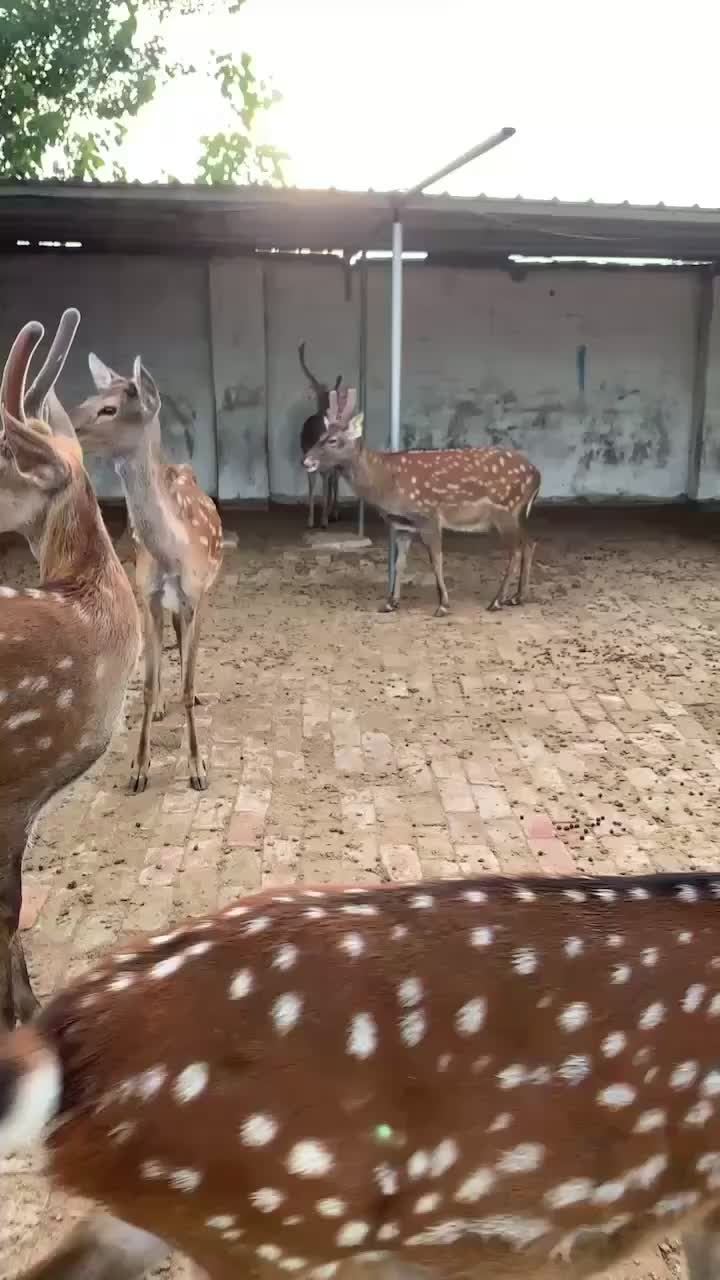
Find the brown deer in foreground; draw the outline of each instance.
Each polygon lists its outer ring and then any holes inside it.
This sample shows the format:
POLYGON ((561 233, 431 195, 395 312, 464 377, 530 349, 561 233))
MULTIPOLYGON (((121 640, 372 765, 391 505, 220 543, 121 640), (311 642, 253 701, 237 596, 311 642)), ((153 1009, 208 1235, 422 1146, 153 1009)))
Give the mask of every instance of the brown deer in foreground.
POLYGON ((26 323, 16 339, 5 366, 0 394, 0 456, 0 532, 17 531, 27 538, 39 563, 40 587, 23 589, 0 585, 0 1015, 7 1026, 31 1018, 38 1006, 27 972, 18 927, 22 896, 22 858, 34 825, 48 801, 87 770, 105 751, 123 704, 127 684, 139 653, 139 618, 132 589, 110 542, 71 425, 52 389, 80 319, 75 310, 66 312, 48 360, 31 389, 39 412, 47 398, 55 434, 44 421, 26 417, 25 383, 30 360, 44 332, 39 322, 26 323), (62 331, 66 348, 58 361, 56 348, 62 331))
POLYGON ((692 1280, 709 1280, 720 1239, 720 1062, 716 1039, 720 1018, 720 879, 666 875, 607 879, 483 878, 377 888, 269 891, 110 955, 48 1005, 35 1023, 0 1042, 0 1152, 37 1139, 46 1123, 50 1175, 65 1190, 100 1201, 112 1215, 92 1216, 52 1257, 29 1272, 34 1280, 132 1280, 174 1246, 221 1280, 259 1261, 309 1280, 331 1280, 346 1261, 374 1264, 388 1276, 537 1276, 553 1270, 574 1277, 592 1275, 668 1231, 685 1233, 692 1280))
MULTIPOLYGON (((301 367, 316 397, 316 411, 305 420, 301 432, 301 446, 303 459, 321 438, 326 428, 326 416, 329 406, 329 389, 312 374, 305 361, 305 342, 298 346, 298 354, 301 367)), ((338 506, 338 480, 337 471, 327 470, 322 474, 323 488, 322 527, 327 529, 329 520, 339 519, 338 506)), ((315 472, 308 470, 308 528, 314 528, 314 506, 315 472)), ((338 393, 343 375, 337 375, 333 390, 338 393)))
POLYGON ((137 356, 131 378, 116 373, 91 352, 88 362, 97 392, 70 413, 84 450, 111 458, 124 490, 136 559, 136 579, 143 606, 145 647, 144 714, 131 780, 132 791, 144 792, 149 778, 151 720, 163 719, 166 704, 161 690, 163 610, 170 610, 180 653, 183 695, 189 737, 190 783, 195 790, 207 789, 207 767, 200 755, 195 718, 195 674, 203 600, 218 576, 224 552, 221 521, 213 501, 200 489, 191 466, 169 465, 162 458, 159 416, 162 401, 154 381, 137 356))
POLYGON ((369 449, 362 442, 363 414, 353 415, 357 392, 350 388, 344 406, 340 408, 336 393, 331 391, 325 432, 303 460, 308 473, 337 468, 358 495, 377 507, 396 534, 396 556, 389 597, 382 610, 391 612, 398 607, 403 573, 411 541, 418 535, 427 549, 436 580, 439 600, 436 617, 449 613, 449 600, 443 574, 442 529, 473 533, 485 532, 494 527, 509 547, 506 571, 489 608, 494 611, 506 604, 521 604, 528 591, 535 544, 528 536, 528 519, 541 484, 541 474, 522 452, 497 447, 448 450, 382 452, 369 449), (507 599, 507 586, 513 573, 519 574, 516 594, 507 599))

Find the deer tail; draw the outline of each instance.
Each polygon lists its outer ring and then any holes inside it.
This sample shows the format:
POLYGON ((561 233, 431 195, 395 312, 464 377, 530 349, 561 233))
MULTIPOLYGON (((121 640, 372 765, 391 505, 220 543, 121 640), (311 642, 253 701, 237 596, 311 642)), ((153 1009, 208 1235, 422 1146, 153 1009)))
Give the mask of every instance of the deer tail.
POLYGON ((59 1057, 52 1043, 34 1028, 26 1026, 5 1036, 0 1043, 0 1155, 10 1154, 33 1145, 40 1139, 46 1126, 60 1111, 62 1096, 62 1070, 59 1057))

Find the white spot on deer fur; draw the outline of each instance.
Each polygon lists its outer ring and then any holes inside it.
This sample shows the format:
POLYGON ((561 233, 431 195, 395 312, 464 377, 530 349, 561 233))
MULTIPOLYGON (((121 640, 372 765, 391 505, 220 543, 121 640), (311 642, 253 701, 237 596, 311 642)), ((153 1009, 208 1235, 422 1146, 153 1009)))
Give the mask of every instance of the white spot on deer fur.
POLYGON ((559 1209, 573 1205, 587 1200, 592 1192, 593 1184, 588 1178, 576 1178, 565 1182, 552 1189, 544 1195, 545 1202, 550 1208, 559 1209))
POLYGON ((377 1028, 374 1018, 368 1013, 359 1013, 352 1018, 348 1035, 347 1050, 350 1055, 362 1060, 372 1056, 377 1046, 377 1028))
POLYGON ((202 941, 189 945, 183 952, 185 957, 196 957, 206 954, 213 949, 214 943, 207 941, 202 941))
POLYGON ((513 1117, 511 1113, 504 1112, 498 1115, 487 1128, 486 1132, 489 1133, 501 1131, 509 1127, 512 1122, 513 1117))
POLYGON ((650 1212, 657 1217, 669 1216, 684 1213, 697 1203, 700 1197, 700 1193, 696 1191, 684 1191, 671 1194, 662 1198, 651 1208, 650 1212))
POLYGON ((459 1159, 459 1150, 456 1142, 452 1139, 446 1139, 441 1142, 430 1155, 429 1173, 430 1177, 435 1178, 441 1177, 459 1159))
MULTIPOLYGON (((227 909, 222 913, 225 918, 236 918, 249 914, 250 908, 247 906, 236 905, 227 909)), ((292 901, 292 899, 277 899, 276 897, 275 901, 292 901)))
POLYGON ((74 690, 71 688, 66 688, 60 692, 56 700, 57 708, 64 709, 69 707, 73 700, 74 696, 74 690))
POLYGON ((278 1209, 285 1199, 284 1193, 274 1188, 262 1188, 250 1194, 250 1201, 260 1212, 267 1213, 273 1212, 278 1209))
POLYGON ((434 907, 434 900, 430 895, 424 894, 417 894, 410 899, 409 906, 415 909, 428 909, 434 907))
POLYGON ((494 928, 487 926, 472 929, 470 935, 470 941, 472 946, 480 948, 491 945, 494 935, 494 928))
POLYGON ((461 1203, 473 1203, 489 1193, 496 1181, 495 1174, 489 1168, 479 1168, 462 1182, 455 1194, 454 1199, 461 1203))
POLYGON ((26 676, 21 679, 18 685, 18 689, 34 693, 41 692, 48 688, 49 682, 47 675, 35 676, 37 677, 26 676))
POLYGON ((253 989, 254 983, 253 975, 249 969, 244 969, 237 972, 231 982, 229 989, 229 995, 230 999, 235 1000, 243 998, 253 989))
POLYGON ((182 953, 169 956, 152 966, 149 971, 149 976, 154 979, 161 979, 169 976, 181 968, 184 962, 184 956, 182 953))
POLYGON ((349 1248, 355 1247, 364 1241, 369 1233, 370 1227, 366 1222, 360 1221, 349 1221, 342 1226, 338 1232, 336 1238, 336 1243, 338 1247, 349 1248))
POLYGON ((257 1113, 248 1117, 241 1126, 240 1137, 244 1145, 255 1147, 265 1146, 274 1139, 278 1131, 277 1121, 271 1116, 263 1113, 257 1113))
POLYGON ((624 1083, 617 1083, 606 1087, 598 1093, 597 1099, 600 1104, 614 1110, 621 1109, 630 1105, 636 1099, 636 1089, 631 1085, 624 1083))
POLYGON ((720 1071, 714 1070, 708 1073, 700 1085, 700 1090, 703 1095, 708 1096, 715 1096, 720 1093, 720 1071))
POLYGON ((430 1166, 430 1158, 427 1152, 421 1150, 413 1153, 407 1163, 408 1176, 413 1180, 417 1180, 423 1177, 428 1173, 430 1166))
POLYGON ((619 965, 614 967, 611 971, 610 981, 614 984, 618 985, 627 983, 631 976, 632 971, 630 965, 619 965))
POLYGON ((406 926, 398 924, 391 929, 391 936, 392 940, 403 940, 408 934, 408 930, 406 926))
POLYGON ((272 963, 273 967, 283 971, 287 971, 295 965, 298 955, 298 948, 292 944, 286 944, 279 948, 272 963))
POLYGON ((677 940, 679 944, 688 944, 692 941, 693 937, 693 933, 690 931, 680 931, 677 936, 677 940))
POLYGON ((320 1141, 312 1139, 307 1139, 294 1144, 287 1158, 287 1166, 290 1172, 301 1177, 311 1178, 322 1177, 328 1174, 335 1164, 332 1155, 320 1141))
POLYGON ((243 931, 246 935, 251 936, 263 931, 270 925, 270 921, 269 917, 257 917, 251 920, 244 926, 243 931))
POLYGON ((336 1262, 331 1262, 315 1267, 309 1272, 310 1280, 332 1280, 336 1274, 340 1264, 336 1262))
POLYGON ((623 935, 615 934, 610 934, 606 940, 606 945, 611 948, 618 948, 624 945, 624 939, 623 935))
POLYGON ((487 903, 488 899, 487 895, 484 891, 476 890, 467 890, 462 892, 461 897, 472 904, 482 904, 487 903))
POLYGON ((282 1256, 282 1251, 278 1246, 271 1244, 263 1244, 256 1249, 256 1255, 269 1262, 277 1262, 282 1256))
POLYGON ((403 981, 398 988, 398 1000, 401 1006, 408 1008, 418 1004, 422 1000, 423 992, 422 981, 416 977, 412 977, 403 981))
POLYGON ((644 949, 641 955, 641 963, 647 967, 654 967, 657 963, 659 955, 659 949, 655 947, 644 949))
POLYGON ((378 1165, 374 1170, 374 1176, 379 1188, 383 1195, 390 1196, 397 1194, 399 1187, 398 1173, 387 1164, 378 1165))
POLYGON ((680 900, 686 902, 696 902, 699 896, 697 890, 694 886, 687 884, 683 884, 678 888, 676 897, 680 900))
POLYGON ((188 1103, 198 1096, 207 1086, 209 1075, 207 1063, 197 1062, 191 1064, 180 1072, 173 1085, 173 1093, 177 1101, 182 1104, 188 1103))
POLYGON ((141 1163, 140 1168, 140 1174, 143 1179, 148 1180, 158 1180, 166 1176, 166 1172, 164 1166, 159 1162, 155 1160, 149 1160, 141 1163))
POLYGON ((564 944, 564 951, 569 958, 574 958, 583 952, 584 944, 582 940, 576 937, 569 937, 564 944))
POLYGON ((525 886, 520 886, 514 890, 513 896, 519 901, 528 902, 535 901, 536 897, 535 893, 525 886))
POLYGON ((365 942, 361 935, 355 933, 351 933, 344 936, 338 943, 339 947, 347 953, 352 958, 356 958, 364 952, 365 948, 365 942))
POLYGON ((347 1210, 347 1205, 343 1200, 334 1197, 330 1197, 318 1201, 316 1207, 318 1214, 324 1217, 334 1218, 343 1216, 347 1210))
POLYGON ((627 1037, 623 1032, 617 1031, 607 1035, 603 1041, 602 1046, 602 1051, 605 1056, 611 1058, 620 1054, 627 1044, 627 1037))
POLYGON ((286 1035, 294 1028, 299 1020, 304 1002, 301 997, 295 993, 290 992, 279 996, 273 1004, 271 1014, 277 1032, 281 1035, 286 1035))
POLYGON ((433 1213, 438 1207, 442 1199, 441 1193, 433 1192, 425 1194, 418 1199, 413 1207, 413 1213, 418 1214, 422 1214, 433 1213))
POLYGON ((0 597, 7 598, 15 598, 18 594, 17 590, 6 586, 0 586, 0 597))
POLYGON ((138 1077, 137 1086, 137 1091, 142 1101, 148 1101, 161 1089, 167 1078, 168 1072, 164 1066, 156 1066, 145 1071, 138 1077))
POLYGON ((401 1232, 398 1224, 394 1222, 389 1222, 382 1225, 377 1232, 377 1239, 380 1241, 389 1241, 397 1238, 401 1232))
POLYGON ((714 1107, 706 1100, 702 1100, 690 1108, 683 1120, 682 1124, 693 1127, 702 1127, 710 1120, 714 1113, 714 1107))
POLYGON ((455 1026, 458 1033, 463 1036, 470 1036, 476 1034, 484 1026, 487 1010, 487 1002, 484 997, 477 997, 470 1000, 459 1009, 455 1016, 455 1026))
POLYGON ((558 1069, 557 1074, 564 1079, 571 1085, 576 1085, 582 1082, 590 1073, 592 1064, 590 1058, 585 1055, 570 1055, 563 1062, 558 1069))
POLYGON ((134 975, 121 973, 109 983, 108 989, 112 991, 118 991, 127 989, 135 982, 134 975))
POLYGON ((38 720, 41 716, 41 711, 37 709, 29 709, 18 713, 8 718, 5 722, 5 726, 9 731, 14 731, 24 725, 38 720))
POLYGON ((684 1089, 689 1087, 695 1080, 697 1076, 699 1068, 697 1062, 687 1061, 677 1065, 671 1073, 669 1082, 672 1088, 677 1089, 684 1089))
POLYGON ((497 1168, 499 1172, 508 1174, 515 1173, 530 1172, 540 1167, 544 1158, 545 1149, 543 1145, 535 1143, 523 1143, 504 1153, 497 1162, 497 1168))
POLYGON ((426 1019, 422 1010, 417 1009, 409 1012, 400 1019, 400 1033, 405 1044, 409 1047, 415 1047, 424 1037, 426 1030, 426 1019))
POLYGON ((370 904, 364 903, 355 903, 342 906, 340 910, 349 914, 356 914, 360 915, 373 916, 378 914, 378 910, 370 904))
POLYGON ((667 1115, 665 1111, 661 1109, 651 1109, 642 1113, 638 1118, 633 1129, 633 1133, 647 1133, 663 1127, 667 1121, 667 1115))
POLYGON ((521 1064, 512 1064, 499 1072, 497 1076, 501 1089, 513 1089, 527 1082, 529 1078, 529 1073, 526 1067, 521 1064))
POLYGON ((52 745, 53 739, 48 736, 36 739, 36 744, 37 748, 41 750, 48 750, 52 745))
POLYGON ((563 891, 566 898, 574 902, 584 902, 586 895, 582 891, 570 889, 563 891))
POLYGON ((573 1002, 565 1007, 558 1016, 557 1020, 562 1029, 568 1032, 572 1032, 576 1031, 585 1025, 589 1018, 589 1008, 587 1004, 583 1002, 573 1002))
POLYGON ((184 1193, 190 1193, 196 1191, 202 1180, 202 1175, 199 1171, 188 1168, 181 1168, 173 1171, 170 1175, 169 1182, 172 1187, 184 1193))
POLYGON ((706 992, 706 988, 704 984, 692 984, 687 990, 682 1001, 682 1007, 685 1012, 695 1012, 700 1006, 706 992))
POLYGON ((638 1023, 640 1029, 645 1030, 653 1029, 659 1025, 664 1019, 665 1015, 665 1007, 663 1003, 658 1001, 651 1004, 643 1011, 638 1023))
POLYGON ((231 1215, 216 1215, 205 1220, 205 1225, 212 1229, 223 1231, 232 1228, 236 1221, 236 1217, 231 1215))
POLYGON ((307 1265, 307 1260, 299 1257, 288 1257, 280 1260, 277 1265, 281 1269, 292 1272, 304 1269, 307 1265))
POLYGON ((532 948, 520 948, 513 953, 512 962, 513 969, 519 974, 524 975, 528 975, 535 971, 537 967, 537 956, 535 952, 532 948))

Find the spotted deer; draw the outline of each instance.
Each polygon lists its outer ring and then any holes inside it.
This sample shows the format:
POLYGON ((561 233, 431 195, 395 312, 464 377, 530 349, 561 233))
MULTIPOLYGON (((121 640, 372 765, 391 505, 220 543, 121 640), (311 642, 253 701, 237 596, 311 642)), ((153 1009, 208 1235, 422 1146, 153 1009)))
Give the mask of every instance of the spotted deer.
POLYGON ((0 1042, 0 1152, 37 1139, 46 1125, 50 1175, 64 1190, 99 1201, 108 1213, 89 1219, 50 1259, 31 1270, 32 1280, 131 1280, 175 1246, 222 1280, 256 1263, 309 1280, 331 1280, 346 1263, 371 1264, 387 1276, 483 1276, 592 1275, 668 1231, 685 1234, 692 1280, 709 1280, 720 1241, 720 1061, 714 1037, 720 1022, 720 878, 661 876, 618 878, 486 878, 367 888, 269 891, 110 955, 50 1002, 35 1024, 0 1042))
POLYGON ((219 574, 223 556, 223 536, 220 518, 215 505, 199 486, 191 466, 167 464, 162 457, 159 415, 162 400, 153 378, 136 356, 132 376, 127 378, 113 371, 91 352, 88 362, 97 393, 71 411, 71 417, 84 450, 111 458, 125 495, 136 558, 136 580, 143 607, 145 650, 144 712, 130 783, 133 792, 144 792, 148 781, 151 721, 163 719, 166 704, 161 688, 163 609, 170 611, 180 654, 183 698, 188 729, 191 786, 196 790, 207 789, 207 769, 199 749, 195 715, 195 675, 202 609, 207 594, 219 574))
POLYGON ((95 762, 106 750, 139 654, 139 618, 131 586, 112 547, 71 426, 53 388, 80 319, 75 309, 65 312, 52 350, 26 398, 27 367, 45 331, 37 321, 26 324, 17 336, 5 366, 0 393, 0 532, 17 531, 26 537, 39 564, 40 586, 25 590, 0 585, 0 947, 0 1015, 7 1026, 32 1017, 38 1006, 28 975, 18 928, 22 896, 22 859, 34 825, 47 803, 95 762), (48 415, 53 425, 27 416, 25 405, 32 401, 39 413, 49 399, 48 415), (65 348, 58 359, 59 339, 65 348))
MULTIPOLYGON (((305 361, 305 342, 297 347, 300 365, 316 397, 316 411, 305 420, 301 432, 301 447, 303 459, 321 438, 325 430, 326 415, 329 407, 329 388, 312 374, 305 361)), ((328 470, 322 473, 323 489, 322 527, 327 529, 329 520, 338 520, 338 479, 336 470, 328 470)), ((307 470, 308 488, 308 528, 314 528, 314 495, 316 472, 307 470)), ((338 394, 342 380, 342 375, 337 375, 333 390, 338 394)))
POLYGON ((354 414, 356 391, 351 388, 342 407, 335 392, 330 392, 325 432, 303 460, 309 474, 333 467, 342 474, 357 494, 377 507, 396 535, 396 554, 389 597, 381 610, 388 613, 397 609, 408 551, 413 538, 418 535, 427 549, 436 580, 438 596, 437 617, 449 614, 449 600, 443 573, 442 532, 446 529, 477 534, 495 527, 509 548, 505 573, 488 609, 497 610, 505 604, 521 604, 528 592, 535 544, 528 536, 528 519, 542 482, 539 470, 519 451, 497 447, 442 450, 382 452, 369 449, 362 441, 363 414, 354 414), (511 598, 506 595, 510 578, 517 571, 519 588, 511 598))

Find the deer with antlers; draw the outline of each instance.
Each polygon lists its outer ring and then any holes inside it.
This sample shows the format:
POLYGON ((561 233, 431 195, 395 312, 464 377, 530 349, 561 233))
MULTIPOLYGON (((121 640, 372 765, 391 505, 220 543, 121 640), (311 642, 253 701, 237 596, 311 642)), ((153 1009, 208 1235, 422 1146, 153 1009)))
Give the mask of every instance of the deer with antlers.
POLYGON ((519 451, 497 447, 448 450, 383 452, 367 449, 362 440, 363 414, 355 414, 356 390, 350 389, 342 406, 335 392, 330 392, 325 431, 303 460, 309 474, 336 468, 345 478, 357 494, 377 507, 396 534, 396 553, 390 593, 382 611, 394 611, 398 607, 403 573, 410 544, 417 535, 427 549, 436 580, 438 596, 437 617, 449 613, 449 600, 443 574, 442 532, 446 529, 477 534, 495 528, 509 547, 505 573, 488 609, 495 610, 506 604, 521 604, 528 592, 535 544, 528 536, 528 520, 542 481, 539 470, 519 451), (513 573, 518 575, 518 588, 511 598, 506 592, 513 573))
MULTIPOLYGON (((316 397, 316 411, 305 420, 301 432, 301 449, 304 460, 310 450, 317 444, 324 432, 330 394, 328 387, 317 379, 308 368, 305 358, 305 342, 298 346, 298 354, 301 367, 316 397)), ((329 521, 339 519, 338 504, 338 476, 335 470, 329 469, 322 473, 323 488, 322 527, 327 529, 329 521)), ((314 528, 314 495, 316 472, 307 470, 308 490, 308 528, 314 528)), ((337 375, 334 386, 334 393, 338 395, 343 375, 337 375)))
POLYGON ((47 803, 95 762, 108 746, 139 652, 139 618, 132 590, 106 531, 72 426, 53 389, 81 318, 75 309, 66 310, 47 359, 26 396, 27 369, 44 332, 39 322, 27 323, 17 336, 5 366, 0 393, 0 532, 17 531, 26 537, 39 563, 40 586, 26 590, 0 585, 0 888, 0 1016, 7 1025, 32 1017, 38 1006, 28 975, 18 928, 22 894, 22 858, 34 825, 47 803), (27 405, 50 419, 28 416, 27 405))
POLYGON ((130 787, 135 793, 144 791, 148 780, 151 721, 164 718, 165 702, 161 688, 163 609, 170 611, 180 653, 183 699, 188 730, 191 786, 198 791, 207 789, 207 767, 200 754, 195 717, 195 675, 202 609, 206 595, 217 578, 223 559, 223 536, 220 518, 213 501, 202 491, 190 466, 166 464, 161 454, 159 414, 162 402, 155 382, 137 356, 131 377, 122 377, 91 352, 88 361, 97 392, 71 411, 72 420, 84 450, 111 458, 124 490, 136 557, 136 579, 143 606, 145 650, 144 712, 130 787))
POLYGON ((709 1280, 720 1243, 720 1071, 714 1036, 720 1015, 718 936, 720 881, 708 875, 617 878, 485 878, 355 889, 269 891, 110 955, 51 1002, 35 1023, 0 1042, 0 1151, 36 1140, 47 1124, 50 1175, 61 1188, 101 1202, 108 1212, 91 1218, 25 1280, 131 1280, 176 1246, 217 1279, 228 1280, 256 1262, 306 1280, 332 1280, 348 1262, 373 1265, 383 1277, 482 1276, 592 1275, 669 1230, 685 1234, 691 1280, 709 1280))

